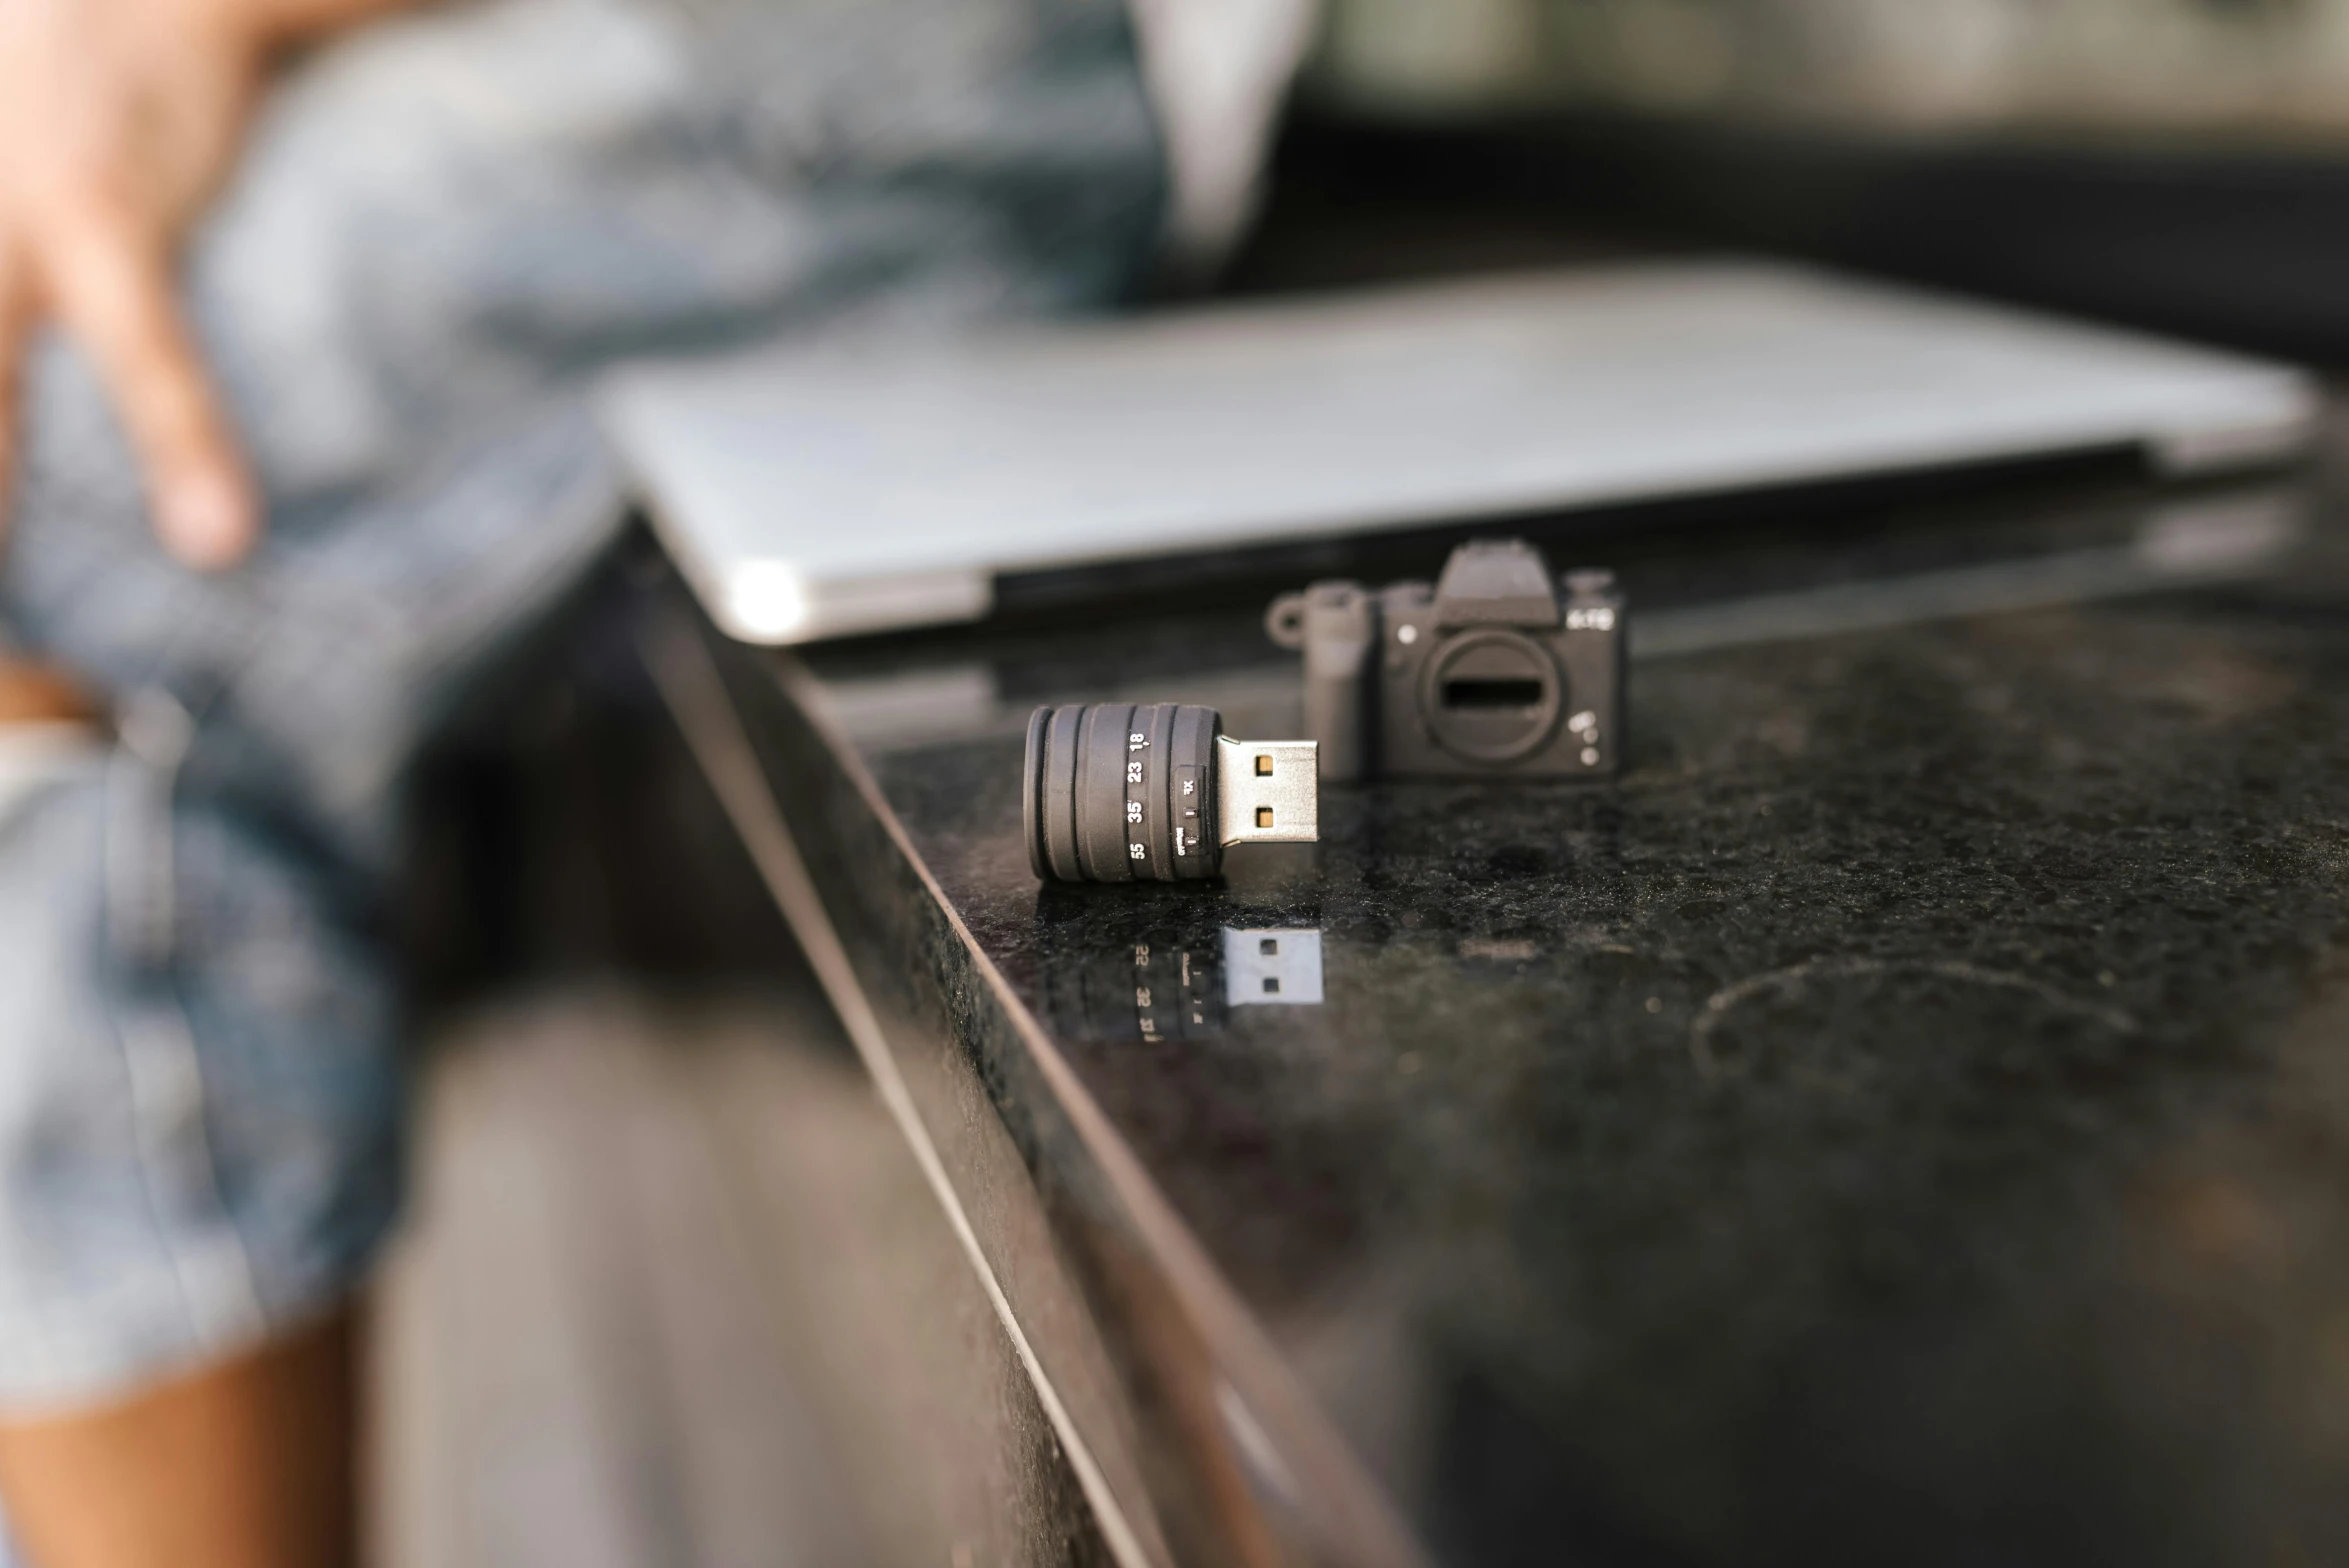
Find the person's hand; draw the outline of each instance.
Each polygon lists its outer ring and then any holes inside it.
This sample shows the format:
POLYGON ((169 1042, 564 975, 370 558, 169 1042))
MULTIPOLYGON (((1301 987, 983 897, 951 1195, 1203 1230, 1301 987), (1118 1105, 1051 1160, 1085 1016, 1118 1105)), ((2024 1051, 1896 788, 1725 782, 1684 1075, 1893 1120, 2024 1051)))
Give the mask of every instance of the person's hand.
POLYGON ((174 276, 176 245, 231 168, 264 64, 264 40, 221 0, 0 0, 0 509, 5 507, 20 428, 19 388, 28 335, 44 318, 54 320, 94 361, 139 456, 158 532, 169 549, 194 567, 218 568, 240 558, 257 536, 260 510, 254 486, 179 303, 174 276))

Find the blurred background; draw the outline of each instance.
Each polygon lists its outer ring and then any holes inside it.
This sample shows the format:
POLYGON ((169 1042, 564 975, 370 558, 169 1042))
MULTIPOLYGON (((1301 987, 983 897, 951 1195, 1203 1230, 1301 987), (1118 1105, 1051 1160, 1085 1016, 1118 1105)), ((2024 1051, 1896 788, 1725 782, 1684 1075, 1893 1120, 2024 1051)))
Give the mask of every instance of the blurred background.
POLYGON ((1333 0, 1311 82, 1324 98, 1373 112, 1437 116, 1512 107, 1555 107, 1915 135, 1975 133, 2320 151, 2349 135, 2349 7, 2338 0, 1760 0, 1457 0, 1438 6, 1405 0, 1333 0))
MULTIPOLYGON (((2332 362, 2349 351, 2349 13, 2341 0, 1460 0, 1329 0, 1285 153, 1290 195, 1343 207, 1372 191, 1553 221, 1634 226, 1640 237, 1760 248, 2332 362)), ((1276 200, 1273 232, 1292 233, 1276 200)))

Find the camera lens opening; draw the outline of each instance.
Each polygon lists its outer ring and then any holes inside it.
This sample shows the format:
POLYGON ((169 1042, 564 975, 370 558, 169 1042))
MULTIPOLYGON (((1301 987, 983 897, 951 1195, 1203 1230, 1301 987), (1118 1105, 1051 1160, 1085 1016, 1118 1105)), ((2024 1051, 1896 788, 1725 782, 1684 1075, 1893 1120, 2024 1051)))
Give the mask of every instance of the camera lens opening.
POLYGON ((1443 704, 1448 708, 1479 710, 1523 710, 1537 707, 1543 699, 1543 683, 1534 679, 1488 678, 1456 678, 1444 681, 1441 690, 1443 704))
POLYGON ((1515 629, 1487 628, 1447 636, 1428 661, 1419 692, 1420 717, 1436 743, 1455 758, 1485 766, 1506 766, 1536 753, 1556 731, 1564 696, 1564 677, 1552 655, 1542 645, 1515 629))

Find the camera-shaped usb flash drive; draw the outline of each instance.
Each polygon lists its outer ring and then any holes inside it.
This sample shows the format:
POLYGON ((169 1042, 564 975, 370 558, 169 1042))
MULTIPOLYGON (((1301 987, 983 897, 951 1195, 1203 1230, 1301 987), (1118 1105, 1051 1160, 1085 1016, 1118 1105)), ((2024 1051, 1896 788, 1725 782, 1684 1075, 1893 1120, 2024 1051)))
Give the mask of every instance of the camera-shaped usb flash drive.
POLYGON ((1351 581, 1326 581, 1274 601, 1265 621, 1273 641, 1304 654, 1304 713, 1323 780, 1348 781, 1374 777, 1601 778, 1619 771, 1625 742, 1626 612, 1611 572, 1582 570, 1554 578, 1539 550, 1519 539, 1464 543, 1452 552, 1436 585, 1405 581, 1375 592, 1351 581))

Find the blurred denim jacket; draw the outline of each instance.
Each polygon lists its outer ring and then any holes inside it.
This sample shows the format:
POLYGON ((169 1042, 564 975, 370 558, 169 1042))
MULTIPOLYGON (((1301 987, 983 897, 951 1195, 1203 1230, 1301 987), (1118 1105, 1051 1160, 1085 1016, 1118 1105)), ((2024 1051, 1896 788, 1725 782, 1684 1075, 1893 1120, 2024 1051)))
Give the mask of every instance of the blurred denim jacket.
POLYGON ((76 671, 112 701, 119 743, 61 761, 0 810, 0 1413, 77 1405, 246 1345, 347 1293, 396 1212, 401 1090, 382 905, 399 850, 399 782, 421 743, 488 661, 594 564, 626 515, 620 482, 584 408, 591 374, 619 356, 696 351, 781 333, 922 331, 989 316, 1086 308, 1124 293, 1147 258, 1162 212, 1159 146, 1122 11, 1094 0, 503 0, 395 20, 316 58, 274 98, 235 186, 192 248, 186 287, 270 499, 270 537, 248 565, 206 578, 172 565, 148 537, 135 468, 86 365, 54 342, 30 366, 28 451, 0 582, 0 620, 13 640, 76 671))

